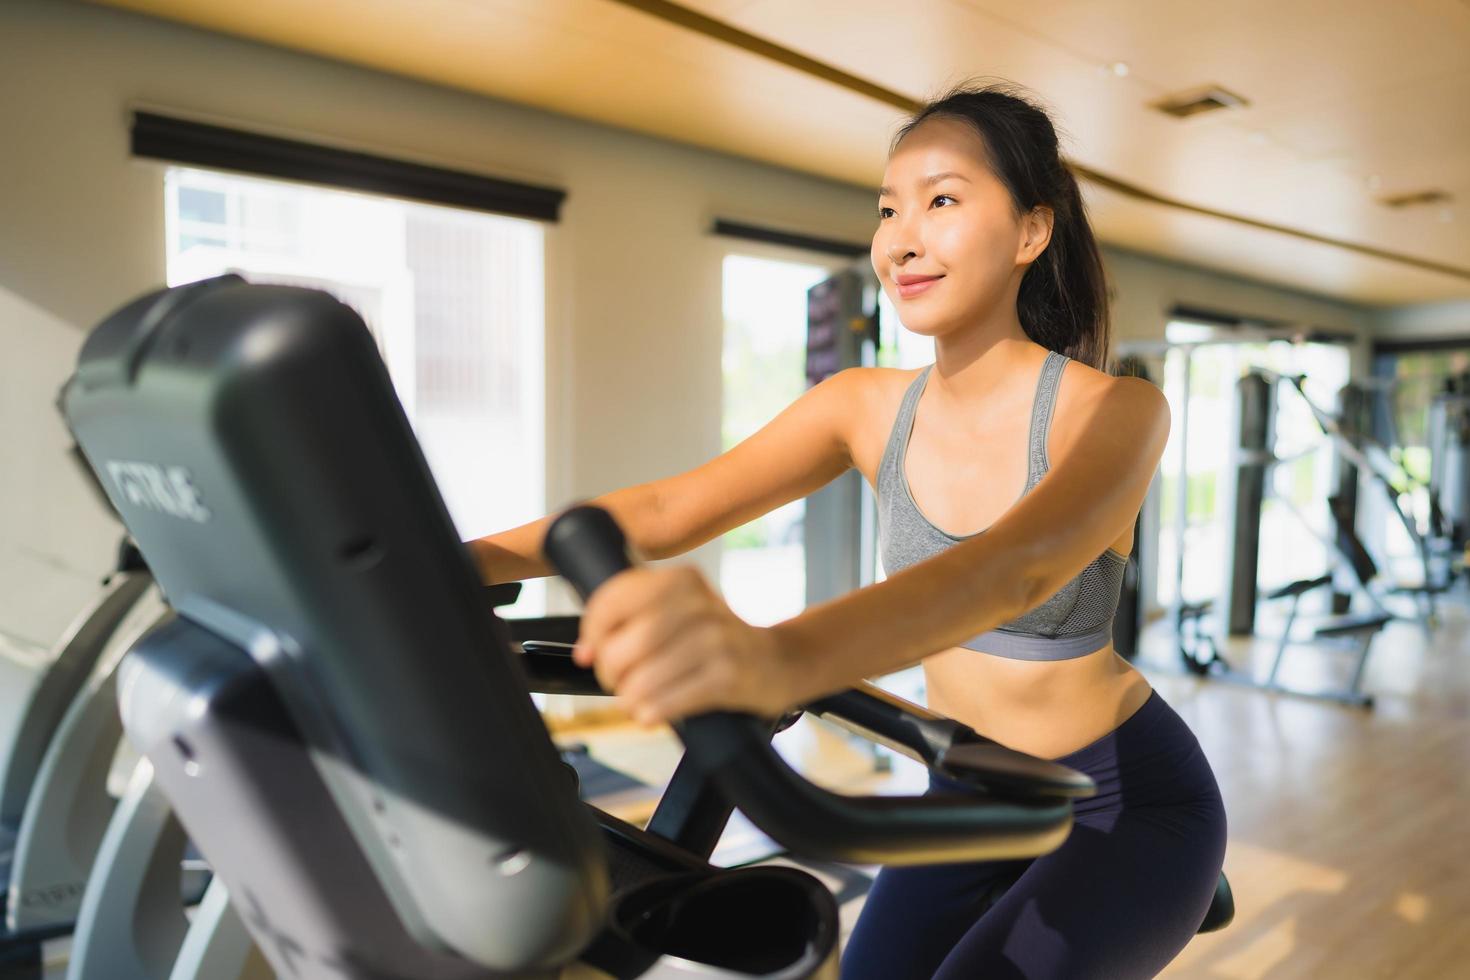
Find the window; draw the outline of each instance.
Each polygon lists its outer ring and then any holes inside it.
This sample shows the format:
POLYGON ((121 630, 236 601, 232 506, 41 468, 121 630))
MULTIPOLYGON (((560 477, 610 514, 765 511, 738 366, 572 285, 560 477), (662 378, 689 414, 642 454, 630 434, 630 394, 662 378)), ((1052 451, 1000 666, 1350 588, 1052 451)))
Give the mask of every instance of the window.
MULTIPOLYGON (((724 258, 724 449, 732 448, 801 396, 806 386, 807 290, 850 265, 845 259, 826 266, 731 253, 724 258)), ((802 531, 806 502, 798 499, 726 535, 722 541, 720 590, 733 610, 749 623, 768 625, 799 614, 805 606, 807 555, 802 531)), ((917 367, 933 361, 933 340, 902 329, 893 307, 879 289, 879 365, 893 367, 917 367)), ((924 700, 922 668, 916 666, 874 681, 909 700, 924 700)), ((882 580, 883 572, 876 553, 869 553, 871 579, 882 580)))
MULTIPOLYGON (((1334 412, 1338 392, 1348 379, 1349 353, 1340 345, 1278 341, 1210 342, 1195 325, 1175 323, 1168 326, 1168 339, 1183 345, 1170 349, 1165 359, 1163 387, 1174 420, 1161 463, 1160 521, 1155 606, 1167 608, 1177 600, 1196 602, 1221 596, 1229 560, 1229 515, 1224 511, 1233 491, 1225 484, 1234 478, 1232 454, 1239 441, 1236 382, 1255 366, 1286 374, 1306 374, 1305 391, 1315 404, 1334 412)), ((1328 543, 1332 534, 1326 500, 1333 491, 1333 452, 1304 399, 1286 384, 1277 386, 1273 451, 1283 462, 1271 468, 1260 528, 1259 569, 1262 589, 1320 575, 1337 561, 1328 543)))
MULTIPOLYGON (((1385 467, 1398 494, 1398 502, 1424 536, 1432 534, 1430 487, 1434 479, 1445 481, 1446 445, 1435 446, 1431 407, 1444 391, 1447 381, 1470 374, 1470 341, 1459 347, 1442 343, 1433 349, 1379 351, 1374 358, 1373 416, 1374 436, 1387 450, 1385 467), (1435 460, 1437 450, 1443 458, 1435 460)), ((1380 548, 1378 555, 1402 581, 1420 581, 1426 573, 1415 544, 1386 499, 1369 498, 1359 519, 1369 548, 1380 548)), ((1455 488, 1440 487, 1440 495, 1449 489, 1452 500, 1438 499, 1432 506, 1464 506, 1457 480, 1455 488)), ((1451 518, 1464 521, 1464 514, 1455 512, 1451 518)))
MULTIPOLYGON (((544 233, 537 222, 292 183, 172 167, 166 173, 167 276, 170 286, 234 271, 253 281, 321 288, 356 309, 370 329, 462 540, 542 517, 546 510, 544 483, 544 233)), ((542 615, 545 607, 544 581, 527 581, 514 615, 542 615)))
MULTIPOLYGON (((757 431, 804 393, 807 320, 807 290, 833 274, 829 267, 732 253, 723 259, 723 398, 722 451, 730 449, 757 431)), ((732 610, 748 622, 766 626, 799 614, 805 606, 805 553, 802 531, 805 500, 796 500, 726 534, 722 539, 720 588, 732 610)))

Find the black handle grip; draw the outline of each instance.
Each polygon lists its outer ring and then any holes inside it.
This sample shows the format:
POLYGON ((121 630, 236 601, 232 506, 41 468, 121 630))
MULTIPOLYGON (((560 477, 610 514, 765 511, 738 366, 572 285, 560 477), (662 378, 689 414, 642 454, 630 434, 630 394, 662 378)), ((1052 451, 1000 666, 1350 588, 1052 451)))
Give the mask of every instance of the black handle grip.
POLYGON ((589 505, 578 505, 569 509, 556 518, 548 528, 543 545, 544 556, 557 572, 571 584, 585 602, 608 578, 632 567, 625 536, 611 515, 604 509, 589 505))

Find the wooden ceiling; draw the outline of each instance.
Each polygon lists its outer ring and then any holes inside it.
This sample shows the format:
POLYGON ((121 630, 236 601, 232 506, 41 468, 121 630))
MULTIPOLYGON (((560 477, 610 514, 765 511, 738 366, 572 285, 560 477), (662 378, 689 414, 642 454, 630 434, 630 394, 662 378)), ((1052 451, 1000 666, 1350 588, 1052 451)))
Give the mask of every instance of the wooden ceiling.
POLYGON ((879 183, 889 136, 910 105, 967 76, 999 77, 1025 85, 1051 106, 1066 135, 1066 152, 1081 174, 1099 236, 1124 247, 1360 303, 1383 305, 1470 298, 1470 4, 1463 0, 1242 0, 1227 4, 1180 3, 1176 0, 912 0, 903 6, 872 0, 501 0, 97 0, 103 3, 809 172, 872 189, 879 183), (1177 120, 1151 107, 1163 98, 1213 84, 1245 98, 1244 106, 1177 120), (1393 209, 1381 199, 1432 190, 1446 193, 1448 201, 1393 209))

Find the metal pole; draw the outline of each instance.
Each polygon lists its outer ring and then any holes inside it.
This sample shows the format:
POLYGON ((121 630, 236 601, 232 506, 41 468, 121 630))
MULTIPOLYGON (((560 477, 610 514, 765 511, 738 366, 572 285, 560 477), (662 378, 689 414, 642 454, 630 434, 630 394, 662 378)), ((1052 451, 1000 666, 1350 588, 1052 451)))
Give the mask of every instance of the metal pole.
POLYGON ((1187 514, 1188 498, 1188 445, 1193 345, 1181 346, 1184 358, 1184 375, 1180 434, 1179 471, 1175 527, 1176 533, 1176 593, 1173 612, 1176 623, 1178 622, 1180 609, 1184 603, 1183 595, 1185 538, 1188 522, 1187 514))

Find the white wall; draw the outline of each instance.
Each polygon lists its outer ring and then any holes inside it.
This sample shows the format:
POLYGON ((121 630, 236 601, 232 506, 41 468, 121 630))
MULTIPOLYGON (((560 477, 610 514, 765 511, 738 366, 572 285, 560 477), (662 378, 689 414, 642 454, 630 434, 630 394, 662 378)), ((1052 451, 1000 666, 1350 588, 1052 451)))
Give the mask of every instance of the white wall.
MULTIPOLYGON (((859 241, 872 234, 872 192, 726 156, 113 10, 68 2, 7 0, 0 11, 0 210, 0 337, 4 358, 5 495, 0 527, 0 628, 48 644, 89 594, 110 560, 117 532, 58 456, 63 440, 52 418, 52 401, 84 332, 114 307, 164 281, 163 168, 128 155, 129 108, 143 107, 568 189, 562 220, 548 235, 547 485, 551 505, 685 469, 710 457, 720 448, 721 260, 728 244, 706 233, 715 216, 859 241)), ((1165 309, 1179 302, 1357 329, 1365 316, 1351 307, 1110 249, 1119 337, 1159 337, 1165 309)), ((713 575, 718 556, 708 548, 696 559, 713 575)))
POLYGON ((123 528, 103 506, 67 453, 71 441, 54 406, 61 385, 72 371, 83 335, 45 311, 16 297, 0 285, 0 362, 0 560, 0 634, 28 645, 49 646, 87 597, 96 591, 101 577, 115 557, 123 528))
MULTIPOLYGON (((870 232, 871 194, 816 178, 109 9, 40 0, 0 3, 0 131, 12 137, 0 154, 0 294, 34 313, 0 318, 8 366, 7 431, 47 412, 83 332, 121 303, 164 282, 163 167, 128 154, 129 109, 146 106, 569 190, 561 221, 548 234, 548 494, 552 505, 688 468, 719 452, 721 259, 726 243, 706 233, 716 215, 862 241, 870 232)), ((48 461, 24 487, 7 482, 0 551, 5 577, 37 581, 25 599, 0 591, 0 627, 48 644, 86 597, 109 558, 114 536, 83 498, 47 511, 51 528, 16 530, 68 474, 48 461), (77 533, 51 532, 70 521, 77 533)), ((714 575, 718 554, 708 548, 696 558, 714 575)), ((34 445, 27 458, 53 451, 34 445)))
POLYGON ((1114 292, 1113 317, 1116 340, 1161 339, 1170 309, 1181 304, 1249 317, 1258 317, 1362 334, 1368 330, 1373 314, 1366 308, 1248 280, 1105 245, 1103 250, 1108 276, 1114 292))
POLYGON ((1470 343, 1470 301, 1452 301, 1399 307, 1384 310, 1375 315, 1372 326, 1374 334, 1396 340, 1464 338, 1470 343))

